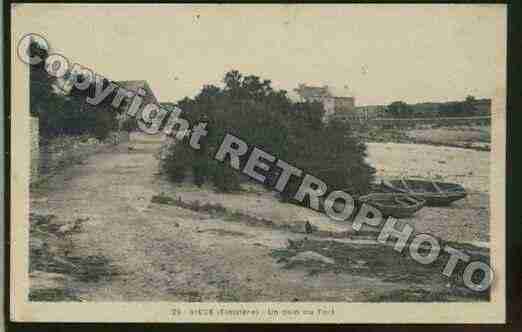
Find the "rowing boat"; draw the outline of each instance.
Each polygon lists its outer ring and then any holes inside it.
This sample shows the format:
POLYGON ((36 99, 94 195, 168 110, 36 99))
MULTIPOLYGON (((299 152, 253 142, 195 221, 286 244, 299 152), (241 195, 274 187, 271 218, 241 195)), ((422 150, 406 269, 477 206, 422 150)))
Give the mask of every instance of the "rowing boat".
POLYGON ((404 193, 410 195, 415 198, 425 200, 427 206, 443 206, 448 205, 467 196, 467 192, 460 184, 441 182, 422 180, 401 179, 397 180, 383 180, 382 185, 386 192, 404 193))
POLYGON ((418 199, 406 194, 396 193, 375 193, 359 197, 359 201, 372 206, 378 209, 382 213, 384 217, 406 218, 411 216, 419 210, 425 205, 425 201, 421 199, 418 199))

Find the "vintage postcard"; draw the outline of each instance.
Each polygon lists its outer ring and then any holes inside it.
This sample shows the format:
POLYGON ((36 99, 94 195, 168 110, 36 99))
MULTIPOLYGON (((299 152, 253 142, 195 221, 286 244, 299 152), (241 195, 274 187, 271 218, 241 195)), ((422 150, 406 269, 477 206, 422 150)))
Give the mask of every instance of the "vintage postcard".
POLYGON ((315 5, 67 4, 13 4, 11 8, 11 193, 10 316, 18 322, 205 322, 322 323, 501 323, 505 321, 505 275, 506 5, 315 5))

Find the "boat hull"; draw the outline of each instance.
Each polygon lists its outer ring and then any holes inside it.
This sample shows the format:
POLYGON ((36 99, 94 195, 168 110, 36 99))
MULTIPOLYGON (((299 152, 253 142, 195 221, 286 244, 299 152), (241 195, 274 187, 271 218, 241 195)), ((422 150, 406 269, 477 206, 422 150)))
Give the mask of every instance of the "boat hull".
MULTIPOLYGON (((466 190, 460 186, 456 184, 438 183, 442 186, 452 185, 451 190, 442 190, 439 192, 431 192, 427 191, 423 192, 419 191, 416 191, 399 186, 400 182, 386 181, 382 181, 382 186, 385 191, 389 192, 402 193, 410 195, 417 199, 421 199, 426 201, 426 206, 446 206, 467 196, 466 190)), ((431 182, 426 181, 427 185, 431 182)))
POLYGON ((422 208, 426 202, 422 199, 418 199, 406 194, 398 193, 377 193, 359 197, 359 202, 370 205, 378 209, 382 213, 383 217, 406 218, 410 217, 422 208), (403 203, 407 200, 409 204, 403 203))

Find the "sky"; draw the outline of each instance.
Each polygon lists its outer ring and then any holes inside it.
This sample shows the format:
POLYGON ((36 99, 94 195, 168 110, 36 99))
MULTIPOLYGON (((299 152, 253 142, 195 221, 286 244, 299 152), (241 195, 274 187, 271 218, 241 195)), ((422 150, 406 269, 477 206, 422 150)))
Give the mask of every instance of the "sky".
POLYGON ((356 105, 386 104, 399 100, 410 102, 460 100, 469 95, 491 99, 504 88, 506 52, 506 10, 504 5, 203 5, 108 5, 22 4, 12 8, 13 43, 29 32, 41 34, 48 40, 52 52, 57 52, 113 80, 147 80, 160 102, 174 102, 186 96, 194 97, 204 84, 219 84, 225 73, 230 69, 272 80, 274 87, 292 92, 299 83, 330 86, 336 95, 355 97, 356 105))

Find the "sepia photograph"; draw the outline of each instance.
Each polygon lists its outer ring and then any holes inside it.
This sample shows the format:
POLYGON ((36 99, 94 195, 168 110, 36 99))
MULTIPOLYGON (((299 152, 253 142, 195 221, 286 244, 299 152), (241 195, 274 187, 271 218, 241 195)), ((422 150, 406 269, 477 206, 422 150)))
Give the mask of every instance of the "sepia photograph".
POLYGON ((506 5, 251 4, 11 4, 11 199, 10 314, 13 321, 349 323, 499 323, 505 322, 505 275, 506 5))

